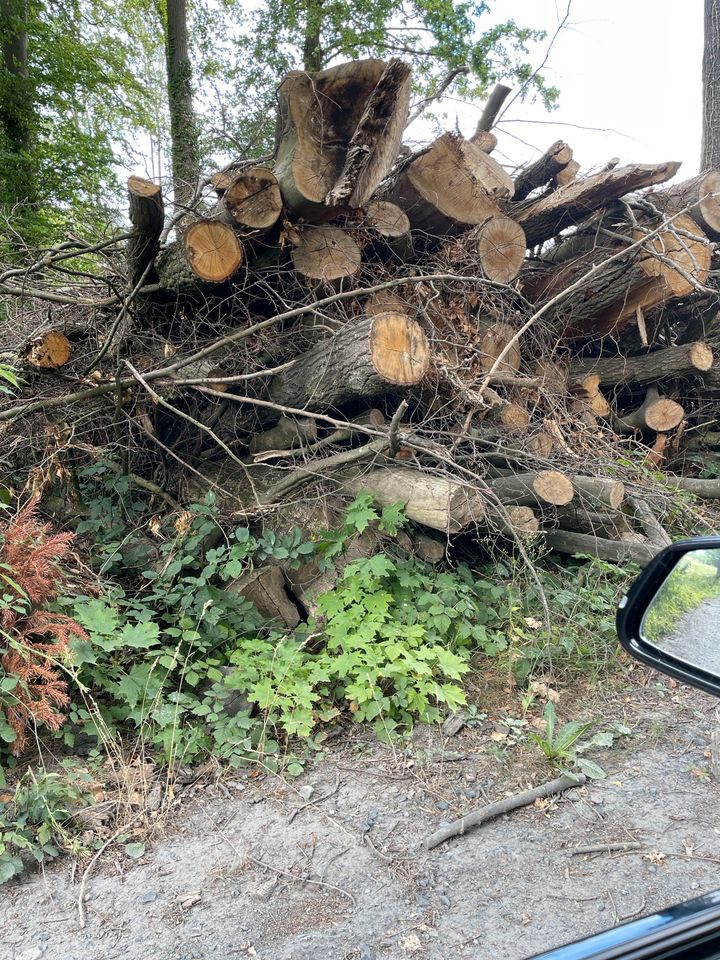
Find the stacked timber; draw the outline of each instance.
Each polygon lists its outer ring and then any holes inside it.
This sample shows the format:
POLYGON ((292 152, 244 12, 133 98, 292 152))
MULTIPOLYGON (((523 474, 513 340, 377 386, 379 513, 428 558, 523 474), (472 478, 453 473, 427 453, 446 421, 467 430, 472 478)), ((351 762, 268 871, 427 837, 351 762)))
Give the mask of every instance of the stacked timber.
MULTIPOLYGON (((292 72, 279 85, 277 143, 272 160, 245 158, 208 179, 213 194, 181 217, 169 241, 161 243, 165 203, 158 185, 132 176, 128 185, 132 236, 127 245, 127 289, 139 288, 133 335, 113 344, 112 354, 94 370, 95 396, 107 387, 114 424, 121 409, 150 451, 158 447, 182 463, 191 494, 212 488, 224 508, 240 516, 261 516, 290 503, 349 497, 366 490, 382 505, 402 501, 425 553, 443 557, 441 538, 459 535, 545 543, 549 549, 646 562, 664 541, 653 505, 681 490, 718 497, 712 482, 672 474, 675 465, 695 471, 702 451, 720 450, 720 432, 711 428, 720 409, 720 381, 712 342, 719 304, 713 281, 714 242, 720 239, 720 170, 673 184, 679 163, 620 165, 617 160, 584 177, 570 145, 559 140, 526 167, 509 171, 492 153, 497 141, 487 121, 469 139, 447 132, 414 154, 402 145, 412 81, 406 63, 358 60, 317 72, 292 72)), ((18 349, 18 361, 36 377, 61 369, 66 381, 89 376, 76 332, 55 322, 40 326, 18 349)))

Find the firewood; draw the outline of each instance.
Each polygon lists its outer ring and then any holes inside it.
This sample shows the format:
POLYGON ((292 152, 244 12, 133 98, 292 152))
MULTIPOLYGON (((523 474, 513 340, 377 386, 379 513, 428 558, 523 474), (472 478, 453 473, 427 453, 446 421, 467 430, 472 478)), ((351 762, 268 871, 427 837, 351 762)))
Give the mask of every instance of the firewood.
POLYGON ((497 146, 498 142, 497 136, 490 131, 478 130, 469 140, 484 152, 488 154, 492 153, 497 146))
POLYGON ((410 259, 413 252, 413 246, 410 228, 410 222, 407 214, 396 205, 387 201, 372 201, 366 208, 364 221, 374 239, 374 246, 385 256, 392 256, 403 261, 410 259))
POLYGON ((627 384, 645 384, 661 380, 687 377, 708 371, 713 365, 713 351, 707 344, 702 341, 672 346, 643 355, 633 356, 605 357, 583 360, 575 360, 570 365, 571 376, 576 377, 596 376, 599 383, 610 385, 627 384))
MULTIPOLYGON (((576 401, 570 404, 571 411, 580 412, 586 410, 596 417, 608 417, 612 409, 599 388, 601 380, 599 375, 595 373, 584 373, 579 370, 576 374, 579 378, 570 384, 570 390, 576 396, 576 401)), ((573 376, 572 368, 569 375, 573 376)))
POLYGON ((680 424, 684 418, 685 414, 684 410, 680 404, 666 397, 661 397, 656 387, 652 386, 648 389, 645 400, 638 408, 620 417, 613 418, 613 428, 619 432, 629 432, 646 429, 659 433, 665 433, 672 430, 680 424))
POLYGON ((707 500, 713 500, 720 499, 720 480, 714 479, 708 479, 668 476, 668 482, 675 484, 680 489, 691 493, 700 499, 707 500))
MULTIPOLYGON (((482 336, 478 352, 482 371, 487 374, 492 368, 500 355, 515 336, 515 331, 512 326, 504 322, 496 322, 482 318, 478 323, 478 329, 482 336)), ((521 363, 521 353, 519 343, 514 343, 498 367, 498 372, 505 373, 511 373, 519 370, 521 363)))
POLYGON ((517 473, 493 468, 486 481, 489 487, 503 504, 523 505, 550 504, 558 506, 570 503, 575 495, 574 485, 570 478, 559 471, 551 470, 523 473, 517 473))
POLYGON ((633 533, 632 525, 627 517, 619 511, 604 512, 599 508, 595 510, 590 509, 578 502, 574 502, 568 506, 557 508, 554 517, 559 527, 567 531, 591 534, 602 539, 619 540, 626 534, 633 533))
POLYGON ((609 540, 589 534, 576 533, 565 530, 552 530, 546 532, 544 536, 548 548, 557 552, 571 555, 582 554, 596 556, 601 559, 613 562, 623 562, 632 561, 642 567, 646 566, 662 548, 649 543, 609 540))
POLYGON ((507 214, 522 225, 526 235, 528 246, 533 247, 557 235, 567 227, 584 221, 591 212, 606 206, 627 193, 671 179, 679 169, 680 163, 671 162, 662 164, 628 166, 600 173, 575 181, 536 201, 524 201, 516 205, 511 203, 507 214))
POLYGON ((503 104, 512 91, 511 87, 500 83, 496 83, 484 107, 477 125, 475 132, 471 138, 471 142, 475 142, 482 139, 482 134, 491 130, 495 123, 503 104))
POLYGON ((523 170, 515 179, 514 201, 522 201, 534 190, 548 183, 573 160, 573 151, 565 141, 558 140, 550 146, 543 156, 523 170))
POLYGON ((244 169, 236 175, 226 187, 217 208, 217 213, 224 218, 227 223, 244 233, 252 232, 254 236, 266 234, 277 222, 282 211, 282 200, 276 177, 271 169, 262 165, 254 165, 244 169))
POLYGON ((272 450, 285 450, 317 441, 317 425, 315 420, 309 418, 305 419, 299 419, 288 417, 281 417, 277 424, 269 430, 253 436, 249 445, 249 453, 254 454, 272 450))
POLYGON ((298 232, 299 240, 292 250, 292 261, 297 272, 308 279, 328 282, 340 280, 355 275, 359 269, 361 261, 361 250, 349 234, 339 227, 333 226, 307 226, 298 232))
POLYGON ((428 563, 437 564, 441 562, 445 559, 447 547, 446 543, 442 541, 431 537, 421 532, 414 532, 411 538, 413 552, 422 560, 428 563))
POLYGON ((409 104, 409 77, 399 60, 387 64, 375 58, 340 64, 319 72, 291 71, 278 89, 278 129, 274 169, 285 205, 293 216, 322 222, 333 217, 337 211, 331 206, 326 206, 326 199, 337 184, 345 195, 353 177, 352 194, 340 203, 359 207, 364 205, 390 168, 398 153, 409 104), (352 155, 364 162, 346 171, 351 144, 359 149, 352 155), (374 104, 378 108, 373 119, 359 127, 368 107, 374 104), (383 77, 386 89, 378 91, 378 85, 383 77))
POLYGON ((667 218, 683 211, 696 222, 707 236, 714 240, 720 240, 720 170, 711 170, 700 174, 693 178, 660 190, 646 193, 645 198, 661 211, 667 218))
POLYGON ((420 383, 428 370, 430 353, 427 338, 418 324, 404 314, 384 313, 344 326, 335 337, 322 341, 298 358, 292 368, 276 375, 271 382, 269 393, 271 400, 279 405, 322 410, 356 398, 368 398, 420 383))
POLYGON ((200 220, 187 227, 182 238, 182 245, 187 264, 195 275, 205 281, 212 283, 222 283, 234 275, 243 262, 243 248, 233 229, 220 221, 212 220, 200 220))
POLYGON ((625 496, 625 486, 621 481, 610 478, 572 475, 571 479, 578 503, 594 509, 600 505, 616 509, 620 508, 625 496))
POLYGON ((364 309, 365 315, 369 317, 386 312, 405 314, 409 315, 411 311, 408 302, 395 290, 389 289, 374 293, 365 300, 364 309))
POLYGON ((526 540, 536 534, 540 528, 540 520, 531 507, 522 505, 503 505, 502 510, 498 505, 488 501, 485 506, 486 510, 486 524, 479 524, 479 534, 488 533, 499 534, 510 539, 519 540, 526 540))
POLYGON ((131 287, 135 287, 156 255, 159 247, 159 241, 164 221, 164 207, 161 189, 159 185, 137 176, 130 176, 128 181, 129 217, 135 233, 128 241, 126 253, 128 269, 128 280, 131 287))
POLYGON ((384 507, 399 502, 404 503, 405 515, 412 521, 448 534, 458 533, 473 523, 482 521, 485 517, 485 503, 481 493, 464 483, 428 473, 422 473, 407 467, 386 467, 364 472, 358 476, 346 479, 342 483, 343 487, 353 493, 368 492, 384 507))
POLYGON ((554 175, 552 183, 554 187, 562 187, 574 182, 577 178, 578 173, 580 169, 580 165, 576 160, 572 159, 568 164, 554 175))
POLYGON ((499 283, 509 283, 517 277, 525 257, 526 249, 526 242, 523 230, 517 223, 505 216, 492 216, 470 233, 466 243, 477 257, 482 276, 499 283))
POLYGON ((451 134, 443 134, 431 147, 402 169, 392 184, 381 196, 393 202, 407 212, 413 230, 422 235, 422 239, 431 244, 439 238, 459 232, 468 226, 481 223, 489 218, 501 214, 496 201, 512 197, 513 187, 512 180, 498 163, 476 145, 451 134))

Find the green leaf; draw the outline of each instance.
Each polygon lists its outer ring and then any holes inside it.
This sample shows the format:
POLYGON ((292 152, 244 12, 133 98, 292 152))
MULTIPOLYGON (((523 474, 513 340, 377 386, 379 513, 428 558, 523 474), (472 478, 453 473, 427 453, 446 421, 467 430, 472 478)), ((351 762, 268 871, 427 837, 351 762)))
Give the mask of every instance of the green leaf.
POLYGON ((597 780, 604 779, 608 776, 607 775, 603 768, 596 763, 584 757, 577 758, 577 765, 583 774, 589 778, 597 780))
POLYGON ((124 626, 120 635, 120 641, 121 645, 137 649, 147 649, 155 645, 159 642, 159 628, 157 624, 152 622, 146 622, 144 623, 129 623, 124 626))
POLYGON ((346 511, 346 522, 347 526, 362 534, 372 521, 376 520, 378 515, 372 505, 373 499, 371 495, 367 493, 360 493, 346 511))
POLYGON ((145 854, 145 842, 132 842, 127 844, 126 844, 124 848, 126 855, 134 859, 139 859, 145 854))
POLYGON ((116 608, 111 606, 101 599, 92 599, 74 607, 74 616, 88 631, 91 635, 96 634, 107 636, 114 634, 118 627, 118 612, 116 608))

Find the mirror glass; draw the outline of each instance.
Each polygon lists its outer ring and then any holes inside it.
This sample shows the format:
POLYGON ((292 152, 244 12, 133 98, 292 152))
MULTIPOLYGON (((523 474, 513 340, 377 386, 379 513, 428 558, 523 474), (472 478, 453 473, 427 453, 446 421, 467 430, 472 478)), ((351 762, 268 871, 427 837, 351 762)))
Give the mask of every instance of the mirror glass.
POLYGON ((720 549, 699 549, 684 554, 660 587, 644 614, 640 631, 641 638, 647 643, 685 663, 720 677, 720 549))

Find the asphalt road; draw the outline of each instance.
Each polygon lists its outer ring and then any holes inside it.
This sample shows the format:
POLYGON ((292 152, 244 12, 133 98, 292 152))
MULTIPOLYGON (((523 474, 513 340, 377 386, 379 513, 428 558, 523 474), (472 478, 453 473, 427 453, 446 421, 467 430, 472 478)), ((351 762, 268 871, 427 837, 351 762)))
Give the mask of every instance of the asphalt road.
POLYGON ((706 601, 684 615, 672 636, 655 645, 660 650, 714 674, 720 676, 720 596, 706 601))

